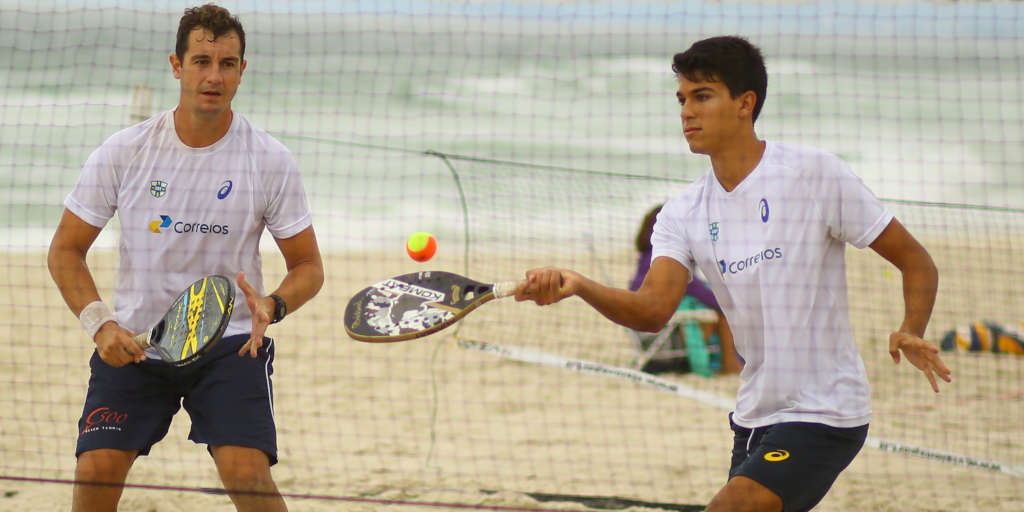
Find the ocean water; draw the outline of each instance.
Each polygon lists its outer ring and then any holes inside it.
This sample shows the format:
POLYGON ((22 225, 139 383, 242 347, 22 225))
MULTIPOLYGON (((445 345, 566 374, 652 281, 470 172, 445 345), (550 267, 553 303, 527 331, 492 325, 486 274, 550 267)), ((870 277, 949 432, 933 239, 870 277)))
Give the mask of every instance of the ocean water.
MULTIPOLYGON (((671 56, 701 38, 718 34, 743 34, 764 50, 769 73, 768 96, 756 129, 761 137, 820 146, 844 157, 877 194, 914 219, 942 232, 976 221, 1020 229, 1024 196, 1024 9, 1023 3, 869 2, 308 2, 223 2, 246 24, 248 66, 234 108, 286 143, 299 161, 324 246, 358 250, 385 247, 411 231, 425 229, 456 238, 470 232, 475 248, 547 247, 561 240, 603 233, 608 243, 627 242, 644 211, 678 192, 708 168, 707 158, 690 154, 680 131, 671 56), (950 203, 925 211, 905 203, 950 203)), ((168 64, 178 17, 186 2, 102 1, 0 2, 0 218, 0 248, 31 251, 45 247, 85 158, 110 134, 132 123, 135 109, 150 113, 174 107, 178 89, 168 64), (132 89, 140 85, 152 90, 152 101, 133 105, 132 89)), ((116 238, 106 231, 98 244, 112 246, 116 238)))

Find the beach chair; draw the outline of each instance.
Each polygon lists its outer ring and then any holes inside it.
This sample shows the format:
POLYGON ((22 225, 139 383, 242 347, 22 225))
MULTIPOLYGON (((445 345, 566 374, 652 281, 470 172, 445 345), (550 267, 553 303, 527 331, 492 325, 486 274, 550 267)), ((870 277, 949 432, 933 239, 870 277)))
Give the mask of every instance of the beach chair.
POLYGON ((637 370, 653 372, 682 367, 684 359, 688 364, 691 371, 709 378, 720 368, 721 362, 720 346, 717 333, 712 334, 706 344, 699 323, 717 322, 719 314, 692 297, 686 296, 664 328, 656 334, 626 329, 635 349, 633 368, 637 370))

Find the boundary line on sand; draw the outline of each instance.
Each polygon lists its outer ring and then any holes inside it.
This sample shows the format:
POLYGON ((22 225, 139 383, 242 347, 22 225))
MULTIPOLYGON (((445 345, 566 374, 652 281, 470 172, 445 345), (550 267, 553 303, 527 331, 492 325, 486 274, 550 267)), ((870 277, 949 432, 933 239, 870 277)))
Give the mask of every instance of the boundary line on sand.
MULTIPOLYGON (((696 389, 679 382, 670 381, 648 373, 626 368, 607 365, 597 362, 560 356, 518 347, 500 345, 456 337, 457 346, 521 362, 557 367, 576 372, 630 381, 634 383, 677 395, 726 411, 733 409, 733 401, 717 395, 696 389)), ((951 465, 997 472, 1024 479, 1024 466, 1010 465, 995 461, 976 458, 971 456, 910 445, 901 442, 868 436, 864 445, 887 452, 913 456, 951 465)))

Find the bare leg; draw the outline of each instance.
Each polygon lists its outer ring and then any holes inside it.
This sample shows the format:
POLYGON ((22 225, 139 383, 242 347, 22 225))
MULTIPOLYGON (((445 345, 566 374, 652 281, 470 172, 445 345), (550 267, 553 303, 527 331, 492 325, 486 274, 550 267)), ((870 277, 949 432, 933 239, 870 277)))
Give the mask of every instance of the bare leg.
POLYGON ((85 451, 78 458, 76 468, 72 507, 72 512, 111 512, 115 511, 123 490, 123 486, 129 470, 137 455, 137 451, 106 449, 85 451))
POLYGON ((784 509, 782 499, 776 494, 756 481, 743 476, 736 476, 729 481, 716 495, 706 509, 706 512, 780 512, 784 509))
POLYGON ((269 461, 265 453, 258 449, 238 446, 211 446, 211 450, 222 481, 238 511, 282 512, 288 511, 286 505, 271 477, 269 461))

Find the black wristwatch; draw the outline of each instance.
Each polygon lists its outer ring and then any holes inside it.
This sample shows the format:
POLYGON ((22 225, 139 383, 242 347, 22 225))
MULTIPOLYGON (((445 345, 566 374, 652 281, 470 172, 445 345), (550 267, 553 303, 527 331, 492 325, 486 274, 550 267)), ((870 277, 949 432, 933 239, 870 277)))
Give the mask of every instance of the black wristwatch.
POLYGON ((285 316, 287 312, 287 307, 285 301, 279 296, 272 293, 269 297, 273 299, 275 303, 273 318, 271 319, 270 324, 274 324, 280 322, 285 316))

